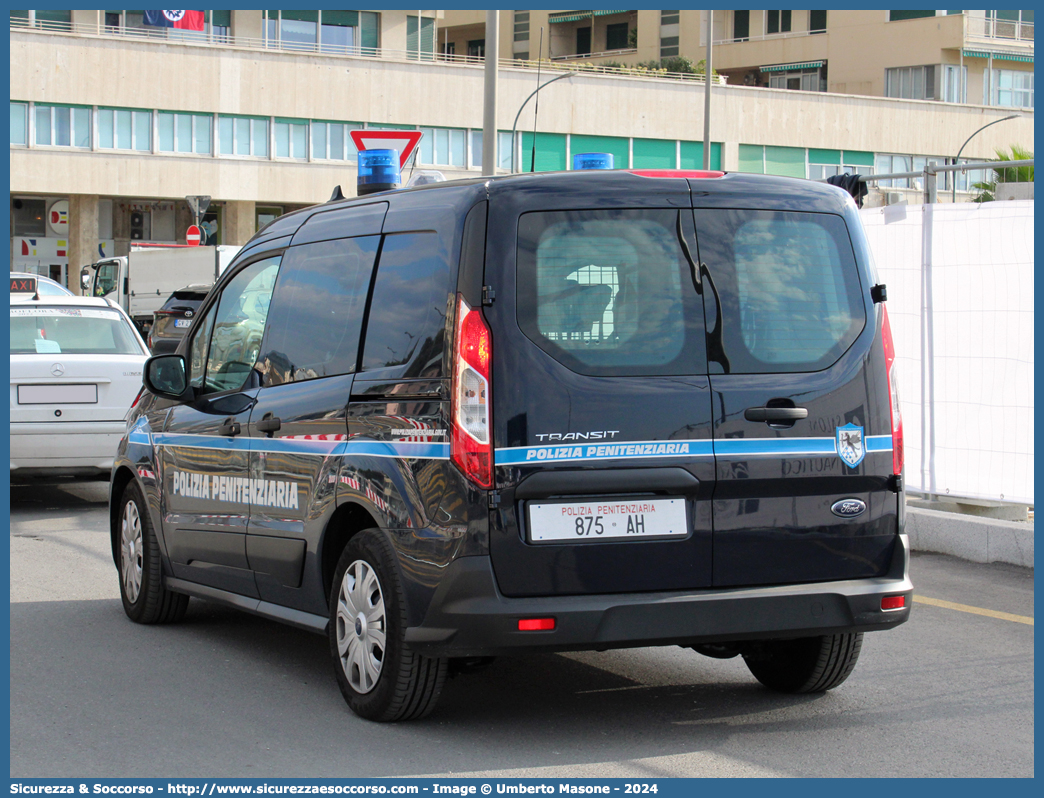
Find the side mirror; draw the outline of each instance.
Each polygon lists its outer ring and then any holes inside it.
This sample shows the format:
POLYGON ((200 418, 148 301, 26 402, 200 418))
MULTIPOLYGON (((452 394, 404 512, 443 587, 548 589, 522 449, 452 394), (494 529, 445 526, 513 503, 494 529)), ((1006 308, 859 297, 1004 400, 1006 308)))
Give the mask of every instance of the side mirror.
POLYGON ((152 357, 147 360, 143 372, 143 381, 147 389, 153 394, 173 399, 182 400, 189 389, 187 378, 185 359, 179 354, 164 354, 152 357))
POLYGON ((89 286, 90 280, 89 266, 85 266, 81 269, 80 273, 81 291, 86 292, 89 286))

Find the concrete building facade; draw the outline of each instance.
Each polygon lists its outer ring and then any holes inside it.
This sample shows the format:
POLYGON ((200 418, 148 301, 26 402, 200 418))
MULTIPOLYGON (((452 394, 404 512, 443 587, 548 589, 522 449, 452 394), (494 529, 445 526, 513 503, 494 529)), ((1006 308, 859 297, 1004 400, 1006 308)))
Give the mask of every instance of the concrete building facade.
MULTIPOLYGON (((346 196, 354 194, 357 155, 348 132, 363 128, 421 129, 416 168, 437 168, 450 177, 481 174, 484 26, 457 18, 466 11, 207 11, 204 32, 149 28, 132 11, 11 12, 11 267, 59 277, 73 288, 79 267, 104 255, 124 254, 135 241, 182 242, 192 218, 184 196, 208 195, 214 198, 203 223, 211 243, 242 244, 264 223, 290 210, 326 200, 339 184, 346 196), (438 52, 446 42, 460 42, 464 52, 438 52)), ((844 171, 897 171, 951 158, 974 130, 1013 113, 1008 107, 736 84, 730 79, 713 87, 711 114, 712 167, 817 178, 844 171)), ((582 72, 543 89, 535 142, 533 103, 526 104, 512 138, 516 114, 535 87, 535 64, 516 58, 516 13, 502 12, 497 146, 499 170, 568 169, 576 152, 611 152, 618 168, 697 168, 702 166, 703 81, 650 73, 582 72)), ((1014 143, 1033 146, 1033 109, 1022 108, 1021 117, 984 129, 964 151, 964 158, 987 158, 1014 143)), ((698 20, 698 12, 676 12, 680 43, 698 20)), ((612 34, 616 45, 624 31, 595 28, 593 37, 612 34)), ((967 174, 958 179, 959 197, 969 198, 967 174)), ((571 69, 575 62, 564 59, 543 69, 571 69)), ((917 191, 916 180, 889 189, 917 191)), ((956 15, 936 23, 953 26, 956 15)))

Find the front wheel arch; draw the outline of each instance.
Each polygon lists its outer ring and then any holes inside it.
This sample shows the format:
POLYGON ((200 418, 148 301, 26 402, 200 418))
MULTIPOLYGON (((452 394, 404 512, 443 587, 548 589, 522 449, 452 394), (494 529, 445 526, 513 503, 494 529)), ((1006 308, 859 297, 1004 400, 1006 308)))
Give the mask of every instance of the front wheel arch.
MULTIPOLYGON (((114 564, 119 568, 119 517, 123 494, 127 487, 135 478, 134 472, 126 466, 121 466, 112 474, 109 495, 110 535, 111 550, 114 564)), ((143 494, 147 497, 147 493, 142 489, 143 494)))

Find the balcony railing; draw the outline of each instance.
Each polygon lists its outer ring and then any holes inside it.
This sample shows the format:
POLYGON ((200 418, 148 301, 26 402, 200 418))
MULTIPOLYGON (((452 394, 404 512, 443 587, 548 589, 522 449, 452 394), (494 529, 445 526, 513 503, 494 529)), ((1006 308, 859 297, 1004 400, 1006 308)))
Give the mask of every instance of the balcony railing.
MULTIPOLYGON (((76 23, 65 23, 37 20, 32 23, 23 18, 11 18, 11 31, 31 31, 52 34, 68 34, 93 38, 118 39, 129 41, 146 41, 168 45, 209 46, 226 49, 277 52, 339 57, 481 66, 486 62, 483 57, 356 46, 338 46, 320 43, 304 43, 212 34, 163 28, 132 28, 76 23)), ((595 63, 579 63, 561 60, 552 61, 544 60, 540 64, 541 69, 553 71, 569 71, 610 76, 694 80, 703 82, 703 74, 670 73, 665 70, 650 70, 642 68, 605 66, 595 63)), ((539 62, 514 59, 499 59, 500 68, 536 69, 539 62)), ((589 56, 631 54, 636 50, 623 50, 589 56)), ((724 85, 728 79, 724 76, 715 76, 715 82, 724 85)))
POLYGON ((627 48, 594 53, 573 54, 555 55, 550 57, 552 61, 583 59, 591 59, 615 56, 631 55, 637 53, 637 48, 627 48))
POLYGON ((967 20, 967 35, 973 37, 1019 41, 1032 43, 1034 39, 1034 23, 985 17, 977 17, 969 16, 967 20))

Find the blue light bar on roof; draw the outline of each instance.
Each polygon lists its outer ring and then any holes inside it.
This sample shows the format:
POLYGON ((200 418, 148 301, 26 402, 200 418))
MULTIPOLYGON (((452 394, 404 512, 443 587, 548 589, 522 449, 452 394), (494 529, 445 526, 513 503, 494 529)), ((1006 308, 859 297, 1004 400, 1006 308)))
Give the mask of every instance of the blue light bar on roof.
POLYGON ((610 169, 614 169, 614 156, 610 153, 581 153, 573 155, 573 170, 610 169))
POLYGON ((358 196, 399 188, 401 180, 399 161, 399 152, 394 149, 373 149, 358 151, 358 171, 357 192, 358 196))

